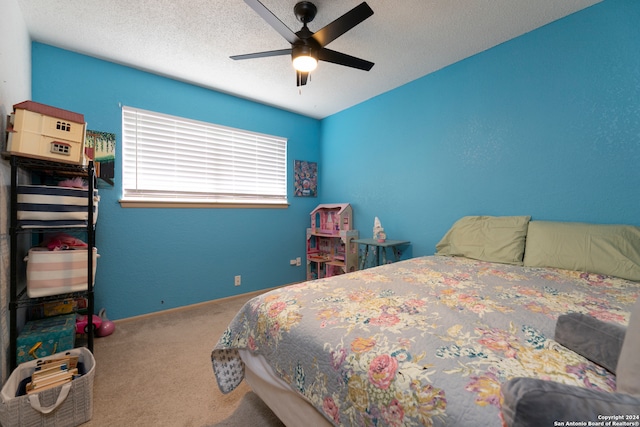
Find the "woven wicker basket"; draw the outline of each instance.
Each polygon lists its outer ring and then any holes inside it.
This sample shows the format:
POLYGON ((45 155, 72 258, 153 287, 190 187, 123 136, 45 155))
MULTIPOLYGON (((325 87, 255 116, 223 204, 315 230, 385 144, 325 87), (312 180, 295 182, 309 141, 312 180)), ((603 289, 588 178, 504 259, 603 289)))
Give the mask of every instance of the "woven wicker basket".
POLYGON ((84 368, 84 375, 66 384, 30 395, 16 396, 16 392, 24 379, 31 376, 38 361, 35 360, 20 364, 13 372, 1 390, 0 415, 0 425, 7 427, 29 426, 56 427, 71 427, 79 425, 90 420, 93 412, 93 385, 95 373, 95 359, 87 348, 81 347, 47 357, 40 360, 59 357, 66 354, 77 355, 84 368))

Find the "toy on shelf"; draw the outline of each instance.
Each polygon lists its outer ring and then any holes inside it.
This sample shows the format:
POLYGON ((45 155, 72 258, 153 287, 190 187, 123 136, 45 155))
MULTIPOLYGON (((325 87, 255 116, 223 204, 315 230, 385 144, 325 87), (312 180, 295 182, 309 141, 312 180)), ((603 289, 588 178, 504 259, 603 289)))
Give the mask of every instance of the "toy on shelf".
POLYGON ((351 241, 358 238, 358 231, 352 229, 353 224, 352 207, 348 204, 320 204, 311 213, 311 227, 307 229, 307 279, 312 280, 347 273, 357 270, 358 259, 357 246, 351 241))
MULTIPOLYGON (((88 333, 89 329, 88 328, 88 315, 78 315, 76 318, 76 333, 81 334, 88 333)), ((92 320, 92 324, 94 332, 95 331, 100 328, 102 323, 102 319, 97 315, 93 315, 92 320)))
POLYGON ((73 112, 32 101, 24 101, 13 106, 14 110, 8 117, 7 128, 8 137, 6 151, 14 155, 80 165, 85 164, 86 160, 83 154, 86 126, 83 114, 73 112))

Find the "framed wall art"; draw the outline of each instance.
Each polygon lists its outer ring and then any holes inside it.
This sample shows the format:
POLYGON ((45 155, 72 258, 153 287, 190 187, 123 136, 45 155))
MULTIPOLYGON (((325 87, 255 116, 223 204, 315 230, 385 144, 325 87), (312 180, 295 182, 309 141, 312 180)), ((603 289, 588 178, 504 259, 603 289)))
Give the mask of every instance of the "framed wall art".
POLYGON ((114 186, 114 170, 116 139, 116 134, 92 130, 87 130, 85 140, 85 154, 90 160, 94 160, 95 171, 97 177, 114 186))
POLYGON ((313 162, 298 160, 294 160, 294 197, 317 197, 317 162, 313 162))

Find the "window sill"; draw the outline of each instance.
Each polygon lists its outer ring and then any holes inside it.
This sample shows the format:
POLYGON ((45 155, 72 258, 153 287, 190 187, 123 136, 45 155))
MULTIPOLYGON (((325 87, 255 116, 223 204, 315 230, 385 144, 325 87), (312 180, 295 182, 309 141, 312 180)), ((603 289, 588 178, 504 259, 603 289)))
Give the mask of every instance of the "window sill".
POLYGON ((222 209, 226 208, 235 209, 285 209, 289 207, 288 203, 277 204, 273 203, 249 203, 207 202, 184 202, 178 201, 174 202, 168 201, 155 201, 133 200, 125 200, 121 199, 119 202, 122 208, 218 208, 222 209))

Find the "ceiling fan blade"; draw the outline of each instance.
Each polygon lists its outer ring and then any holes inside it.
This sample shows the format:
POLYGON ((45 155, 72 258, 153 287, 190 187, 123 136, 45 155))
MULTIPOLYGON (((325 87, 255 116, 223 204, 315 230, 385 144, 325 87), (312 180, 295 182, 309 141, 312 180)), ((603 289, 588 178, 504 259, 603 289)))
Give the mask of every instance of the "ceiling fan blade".
POLYGON ((296 84, 297 86, 301 86, 306 85, 309 74, 308 72, 304 72, 296 71, 296 84))
POLYGON ((318 59, 336 64, 368 71, 374 66, 373 62, 368 61, 355 57, 342 53, 325 48, 322 48, 318 53, 318 59))
POLYGON ((313 34, 313 38, 323 47, 327 45, 337 38, 351 29, 369 17, 374 13, 367 3, 363 2, 340 17, 313 34))
POLYGON ((281 35, 291 44, 292 44, 300 40, 296 34, 291 30, 258 0, 245 0, 245 3, 248 5, 281 35))
POLYGON ((289 48, 288 49, 284 49, 269 51, 247 54, 230 56, 231 59, 238 60, 261 58, 275 56, 286 55, 290 55, 293 49, 289 48))

